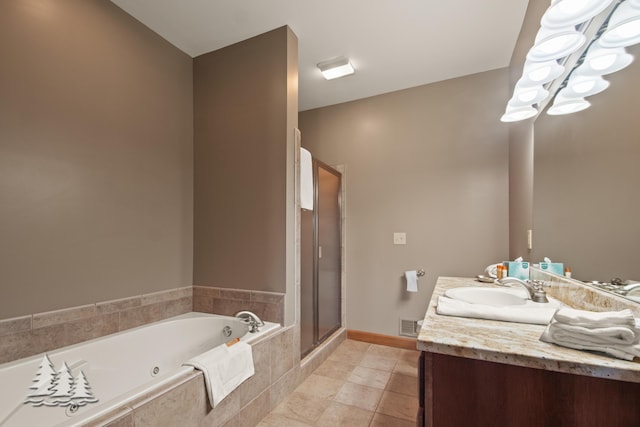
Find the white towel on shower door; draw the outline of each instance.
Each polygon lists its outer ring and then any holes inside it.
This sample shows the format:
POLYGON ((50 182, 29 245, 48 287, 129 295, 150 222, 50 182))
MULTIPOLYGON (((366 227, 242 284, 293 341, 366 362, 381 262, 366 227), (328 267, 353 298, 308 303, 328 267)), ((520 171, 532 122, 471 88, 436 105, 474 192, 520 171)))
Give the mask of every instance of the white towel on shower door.
POLYGON ((255 372, 252 354, 252 347, 248 344, 244 342, 239 342, 229 347, 223 344, 189 360, 184 365, 193 367, 203 372, 204 376, 206 389, 210 403, 213 408, 244 381, 254 375, 255 372))

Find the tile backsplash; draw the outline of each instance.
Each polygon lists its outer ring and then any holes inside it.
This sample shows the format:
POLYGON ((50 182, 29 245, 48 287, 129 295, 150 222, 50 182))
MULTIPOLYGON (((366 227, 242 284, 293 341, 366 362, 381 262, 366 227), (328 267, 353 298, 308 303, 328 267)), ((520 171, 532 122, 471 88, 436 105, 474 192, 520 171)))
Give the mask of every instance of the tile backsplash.
POLYGON ((284 314, 284 294, 266 292, 196 286, 188 286, 163 291, 47 312, 0 320, 0 363, 4 363, 121 331, 192 311, 196 311, 226 315, 232 315, 241 310, 251 310, 264 320, 283 324, 284 314))

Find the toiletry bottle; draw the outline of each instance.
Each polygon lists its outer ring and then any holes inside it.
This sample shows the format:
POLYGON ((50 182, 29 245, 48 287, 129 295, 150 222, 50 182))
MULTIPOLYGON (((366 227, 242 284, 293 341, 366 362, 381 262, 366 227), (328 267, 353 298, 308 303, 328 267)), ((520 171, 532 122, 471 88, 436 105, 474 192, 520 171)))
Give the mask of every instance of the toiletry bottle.
POLYGON ((564 274, 566 276, 564 277, 571 278, 571 270, 568 266, 567 268, 566 266, 564 274))

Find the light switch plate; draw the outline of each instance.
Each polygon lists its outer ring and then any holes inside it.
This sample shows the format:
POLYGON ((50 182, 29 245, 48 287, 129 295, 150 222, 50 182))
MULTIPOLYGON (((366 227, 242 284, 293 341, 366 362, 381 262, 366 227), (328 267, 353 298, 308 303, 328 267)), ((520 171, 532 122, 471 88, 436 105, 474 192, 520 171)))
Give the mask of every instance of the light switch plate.
POLYGON ((402 232, 397 232, 395 233, 394 234, 394 241, 393 239, 394 245, 406 245, 406 233, 402 232))

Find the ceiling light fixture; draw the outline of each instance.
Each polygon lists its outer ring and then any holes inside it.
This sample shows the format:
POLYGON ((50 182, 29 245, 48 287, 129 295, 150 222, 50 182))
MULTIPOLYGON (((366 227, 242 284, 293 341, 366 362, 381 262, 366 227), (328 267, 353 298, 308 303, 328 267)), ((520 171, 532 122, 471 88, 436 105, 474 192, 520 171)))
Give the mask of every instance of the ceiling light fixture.
POLYGON ((317 64, 317 66, 320 70, 323 76, 326 80, 330 80, 342 77, 349 75, 354 74, 355 70, 354 68, 347 58, 343 57, 338 57, 330 60, 324 61, 317 64))
POLYGON ((536 116, 555 97, 553 104, 546 112, 551 115, 567 114, 584 110, 591 105, 585 98, 604 91, 610 84, 600 76, 621 70, 633 62, 633 56, 626 53, 624 47, 640 42, 640 0, 552 0, 549 8, 542 16, 541 27, 536 36, 534 45, 527 54, 522 76, 515 85, 513 96, 508 102, 505 113, 500 120, 504 122, 523 120, 536 116), (586 39, 591 39, 589 43, 585 44, 586 39))
POLYGON ((640 42, 640 0, 628 0, 619 6, 612 15, 610 19, 606 30, 600 39, 600 44, 604 47, 626 47, 640 42))

